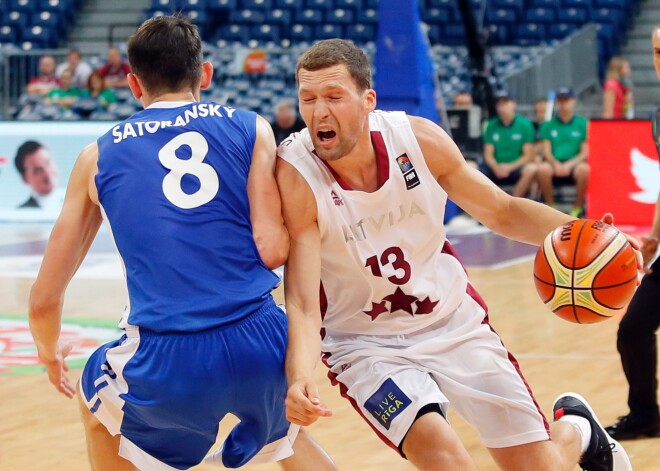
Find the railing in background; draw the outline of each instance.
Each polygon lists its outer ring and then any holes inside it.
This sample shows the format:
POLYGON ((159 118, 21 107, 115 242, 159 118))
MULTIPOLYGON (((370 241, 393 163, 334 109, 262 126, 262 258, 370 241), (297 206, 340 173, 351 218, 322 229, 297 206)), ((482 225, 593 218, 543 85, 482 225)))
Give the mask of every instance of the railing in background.
POLYGON ((565 39, 548 54, 540 57, 524 69, 509 76, 504 79, 508 91, 521 103, 532 103, 539 98, 547 96, 548 92, 562 86, 572 87, 578 95, 599 86, 598 68, 597 27, 593 24, 589 24, 565 39))

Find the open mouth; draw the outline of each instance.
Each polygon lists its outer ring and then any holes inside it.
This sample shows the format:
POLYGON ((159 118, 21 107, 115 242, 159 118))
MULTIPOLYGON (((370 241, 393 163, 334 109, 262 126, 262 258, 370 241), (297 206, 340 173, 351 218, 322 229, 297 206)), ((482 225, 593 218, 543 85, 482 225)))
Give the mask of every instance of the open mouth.
POLYGON ((334 131, 319 131, 318 133, 317 131, 317 136, 320 142, 324 143, 330 141, 336 136, 336 132, 334 131))

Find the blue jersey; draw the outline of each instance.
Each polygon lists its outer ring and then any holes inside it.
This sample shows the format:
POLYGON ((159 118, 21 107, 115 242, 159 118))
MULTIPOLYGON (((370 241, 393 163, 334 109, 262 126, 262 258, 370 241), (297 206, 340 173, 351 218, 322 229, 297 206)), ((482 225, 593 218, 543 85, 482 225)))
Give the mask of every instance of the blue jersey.
POLYGON ((151 106, 119 124, 98 140, 99 155, 96 182, 100 202, 125 267, 130 304, 122 322, 122 328, 131 325, 158 332, 194 332, 221 326, 237 321, 257 311, 272 300, 270 292, 280 282, 261 260, 253 238, 247 189, 247 181, 256 134, 256 114, 208 102, 186 103, 161 103, 151 106))

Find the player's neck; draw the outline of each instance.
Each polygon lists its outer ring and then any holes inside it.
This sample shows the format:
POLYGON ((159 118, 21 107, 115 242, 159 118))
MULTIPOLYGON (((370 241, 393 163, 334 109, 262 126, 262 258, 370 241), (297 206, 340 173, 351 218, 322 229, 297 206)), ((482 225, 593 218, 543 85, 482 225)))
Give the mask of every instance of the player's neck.
POLYGON ((151 96, 145 93, 142 97, 142 103, 145 109, 152 104, 158 102, 192 102, 199 101, 198 97, 195 96, 192 91, 188 91, 184 92, 171 92, 159 94, 160 95, 151 96))
POLYGON ((372 192, 378 190, 378 169, 376 159, 376 155, 369 132, 365 134, 351 152, 342 158, 328 163, 332 168, 342 179, 346 183, 354 190, 372 192))

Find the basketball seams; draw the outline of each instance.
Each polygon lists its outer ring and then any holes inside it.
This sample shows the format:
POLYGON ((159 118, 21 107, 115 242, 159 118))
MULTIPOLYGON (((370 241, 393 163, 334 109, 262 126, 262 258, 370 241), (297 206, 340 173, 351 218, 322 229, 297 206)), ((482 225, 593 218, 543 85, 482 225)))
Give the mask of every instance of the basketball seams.
POLYGON ((629 255, 626 251, 629 244, 627 238, 617 229, 592 220, 579 219, 559 227, 552 232, 545 238, 538 251, 534 266, 534 281, 539 295, 548 308, 565 320, 581 324, 598 322, 618 314, 628 301, 630 289, 638 276, 631 274, 629 255))

